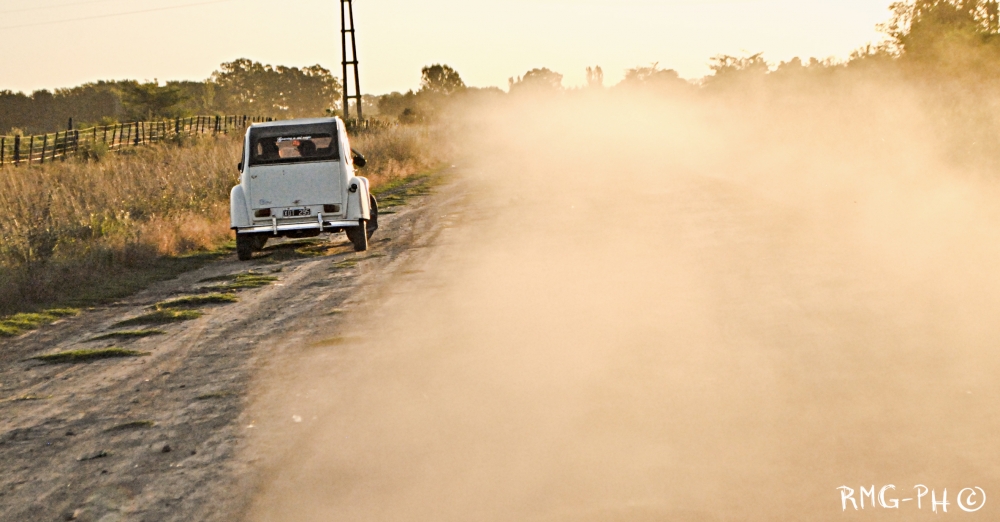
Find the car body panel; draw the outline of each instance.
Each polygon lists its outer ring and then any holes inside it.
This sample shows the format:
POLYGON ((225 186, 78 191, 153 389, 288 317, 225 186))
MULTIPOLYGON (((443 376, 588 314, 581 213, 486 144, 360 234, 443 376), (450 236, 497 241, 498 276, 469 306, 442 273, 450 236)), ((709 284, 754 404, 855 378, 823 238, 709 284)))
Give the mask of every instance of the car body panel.
MULTIPOLYGON (((285 232, 315 229, 322 231, 362 225, 363 220, 370 219, 368 180, 355 175, 349 140, 344 123, 338 118, 321 118, 278 121, 251 125, 244 138, 244 150, 239 183, 231 192, 231 228, 240 234, 269 232, 277 236, 285 232), (291 162, 250 165, 251 133, 256 130, 279 127, 315 129, 317 125, 336 125, 338 151, 334 160, 278 160, 291 162)), ((267 159, 278 158, 274 154, 267 159)))

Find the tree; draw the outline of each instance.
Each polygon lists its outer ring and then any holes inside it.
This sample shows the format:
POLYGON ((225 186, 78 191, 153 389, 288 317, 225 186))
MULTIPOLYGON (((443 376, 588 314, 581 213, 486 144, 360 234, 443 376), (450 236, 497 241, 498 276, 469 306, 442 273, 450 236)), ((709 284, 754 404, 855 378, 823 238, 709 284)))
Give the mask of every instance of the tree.
POLYGON ((891 5, 893 17, 879 28, 889 36, 889 46, 911 70, 919 69, 942 77, 971 76, 983 78, 995 76, 1000 59, 1000 39, 998 35, 998 3, 994 0, 914 0, 906 2, 897 2, 891 5))
POLYGON ((895 2, 889 7, 893 14, 889 22, 879 26, 880 30, 887 34, 899 52, 920 55, 934 52, 934 48, 943 41, 959 39, 966 40, 977 39, 984 43, 995 39, 1000 21, 997 0, 914 0, 906 2, 895 2))
POLYGON ((383 116, 393 118, 399 118, 405 111, 410 110, 412 113, 416 111, 417 101, 417 95, 411 90, 404 94, 398 92, 394 92, 379 97, 378 102, 378 113, 383 116))
POLYGON ((689 83, 679 77, 679 75, 675 70, 669 69, 662 69, 658 67, 658 63, 654 63, 650 66, 646 67, 639 67, 627 70, 624 78, 620 85, 623 87, 636 88, 648 88, 660 90, 668 89, 685 88, 690 87, 689 83))
POLYGON ((182 116, 180 105, 188 100, 186 94, 178 87, 174 85, 159 86, 158 81, 144 83, 132 82, 124 85, 123 100, 126 111, 126 117, 133 120, 150 120, 164 118, 172 118, 182 116))
POLYGON ((286 118, 320 116, 336 106, 342 92, 340 82, 327 70, 318 65, 302 68, 265 65, 246 59, 240 59, 220 65, 220 70, 212 74, 212 81, 218 86, 216 98, 221 98, 221 108, 227 112, 272 116, 286 118))
POLYGON ((599 66, 592 67, 587 67, 586 71, 587 87, 593 89, 599 89, 604 87, 604 76, 602 68, 599 66))
POLYGON ((447 65, 436 64, 422 68, 421 85, 420 92, 425 92, 447 96, 465 90, 466 86, 457 71, 447 65))
POLYGON ((521 92, 550 93, 562 90, 562 84, 563 75, 550 70, 546 68, 537 68, 529 71, 522 77, 514 78, 509 79, 509 88, 510 92, 521 92))
POLYGON ((711 88, 726 87, 732 85, 741 84, 745 85, 747 81, 762 81, 770 70, 770 66, 763 57, 763 53, 759 53, 748 56, 738 57, 727 55, 717 55, 711 59, 710 68, 714 74, 704 79, 704 85, 711 88))

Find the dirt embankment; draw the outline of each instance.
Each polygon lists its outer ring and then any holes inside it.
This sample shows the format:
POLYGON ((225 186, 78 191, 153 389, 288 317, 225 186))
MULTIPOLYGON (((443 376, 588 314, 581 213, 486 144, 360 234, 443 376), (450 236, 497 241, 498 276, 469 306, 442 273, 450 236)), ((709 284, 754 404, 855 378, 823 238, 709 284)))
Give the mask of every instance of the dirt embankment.
POLYGON ((249 264, 227 259, 158 285, 128 299, 90 311, 15 339, 4 339, 0 359, 0 520, 229 520, 247 498, 232 486, 246 473, 255 457, 240 449, 254 433, 254 419, 246 416, 247 394, 255 375, 267 372, 272 358, 287 350, 306 350, 318 340, 336 338, 344 320, 371 289, 404 268, 414 249, 429 242, 439 229, 440 197, 424 198, 433 179, 424 177, 383 194, 381 226, 368 252, 355 254, 342 236, 275 244, 249 264))

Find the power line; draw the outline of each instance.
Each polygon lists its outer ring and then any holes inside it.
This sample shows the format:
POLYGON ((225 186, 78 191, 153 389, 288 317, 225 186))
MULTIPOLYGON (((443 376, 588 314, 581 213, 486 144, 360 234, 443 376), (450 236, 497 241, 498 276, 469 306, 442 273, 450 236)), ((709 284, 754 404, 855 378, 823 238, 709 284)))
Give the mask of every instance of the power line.
POLYGON ((0 26, 3 30, 51 25, 81 21, 119 17, 138 14, 170 10, 231 2, 235 0, 215 0, 211 1, 158 8, 92 16, 42 22, 10 26, 0 26))
POLYGON ((50 9, 74 6, 101 3, 105 3, 113 0, 89 0, 91 1, 76 2, 44 6, 31 7, 2 11, 0 11, 0 14, 5 14, 50 9))

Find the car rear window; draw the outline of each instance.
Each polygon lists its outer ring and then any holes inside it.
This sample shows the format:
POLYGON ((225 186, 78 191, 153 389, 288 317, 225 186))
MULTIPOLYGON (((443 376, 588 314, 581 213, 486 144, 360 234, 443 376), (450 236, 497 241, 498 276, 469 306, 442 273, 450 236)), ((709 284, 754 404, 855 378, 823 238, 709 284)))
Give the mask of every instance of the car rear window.
POLYGON ((250 130, 250 166, 259 165, 322 161, 335 161, 339 159, 335 123, 323 124, 266 127, 250 130))

